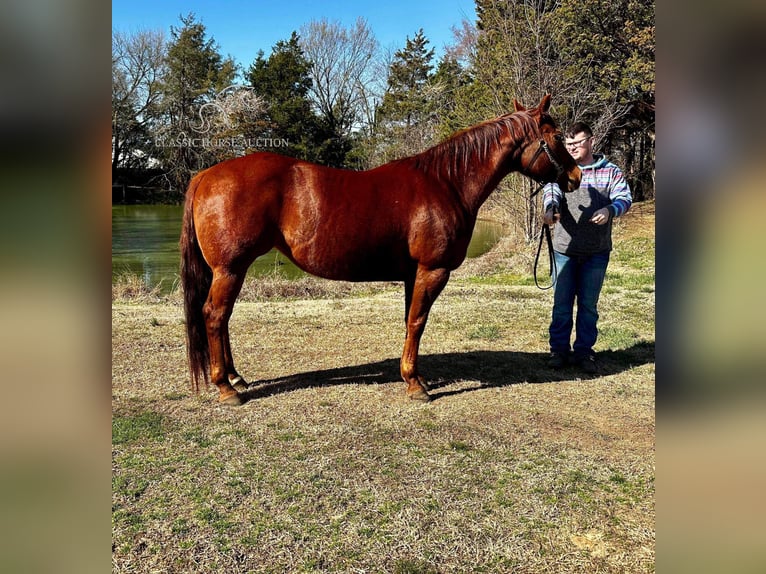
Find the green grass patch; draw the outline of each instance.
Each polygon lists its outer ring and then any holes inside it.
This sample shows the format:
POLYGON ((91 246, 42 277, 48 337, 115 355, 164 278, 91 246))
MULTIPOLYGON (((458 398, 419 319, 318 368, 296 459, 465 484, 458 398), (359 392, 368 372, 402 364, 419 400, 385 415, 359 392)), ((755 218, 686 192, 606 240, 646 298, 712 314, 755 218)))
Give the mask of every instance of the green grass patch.
POLYGON ((160 440, 165 437, 167 429, 167 424, 164 417, 160 414, 152 411, 148 411, 140 414, 123 416, 117 415, 113 416, 112 425, 112 444, 116 445, 130 443, 139 440, 160 440))
POLYGON ((511 286, 534 286, 534 277, 529 274, 522 274, 510 272, 503 272, 486 275, 467 277, 467 283, 477 285, 500 286, 500 285, 511 286))
POLYGON ((605 288, 608 287, 611 289, 619 288, 627 290, 632 290, 639 289, 645 292, 649 292, 653 291, 655 282, 655 277, 654 273, 641 273, 625 272, 608 268, 605 280, 605 288))
POLYGON ((452 451, 463 452, 467 452, 471 450, 471 446, 465 442, 456 440, 454 440, 449 442, 449 447, 452 451))
POLYGON ((501 338, 501 330, 499 326, 495 325, 480 325, 468 334, 468 339, 494 340, 497 340, 501 338))
POLYGON ((607 325, 599 327, 599 345, 611 349, 626 349, 631 347, 643 338, 640 333, 630 326, 621 325, 607 325))
POLYGON ((209 437, 203 429, 199 427, 188 429, 183 431, 181 436, 187 441, 196 445, 202 448, 206 448, 216 443, 211 437, 209 437))
POLYGON ((635 270, 642 272, 646 269, 653 267, 654 263, 655 245, 654 238, 636 237, 617 241, 611 259, 612 261, 635 270))

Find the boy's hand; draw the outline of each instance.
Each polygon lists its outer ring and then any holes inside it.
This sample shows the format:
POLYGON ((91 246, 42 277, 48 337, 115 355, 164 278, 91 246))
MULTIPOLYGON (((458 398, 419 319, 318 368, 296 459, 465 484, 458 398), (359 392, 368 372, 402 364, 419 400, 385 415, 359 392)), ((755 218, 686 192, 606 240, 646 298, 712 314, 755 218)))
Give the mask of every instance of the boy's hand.
POLYGON ((556 209, 550 208, 544 214, 543 219, 544 223, 548 225, 552 225, 560 220, 560 215, 556 209))
POLYGON ((595 212, 589 221, 598 225, 602 225, 608 222, 610 217, 610 211, 606 208, 601 208, 595 212))

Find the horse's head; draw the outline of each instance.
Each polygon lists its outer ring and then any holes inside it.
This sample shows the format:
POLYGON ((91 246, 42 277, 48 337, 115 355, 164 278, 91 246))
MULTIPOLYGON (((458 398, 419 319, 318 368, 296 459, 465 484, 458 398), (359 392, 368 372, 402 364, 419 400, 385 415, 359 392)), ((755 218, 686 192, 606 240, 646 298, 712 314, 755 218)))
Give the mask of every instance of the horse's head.
POLYGON ((578 188, 581 180, 581 171, 573 157, 569 154, 564 144, 564 137, 553 119, 548 112, 550 106, 551 96, 547 93, 536 108, 527 110, 518 101, 514 100, 514 106, 517 112, 526 112, 532 119, 535 129, 535 137, 524 143, 520 156, 521 173, 541 183, 557 183, 563 192, 571 192, 578 188))

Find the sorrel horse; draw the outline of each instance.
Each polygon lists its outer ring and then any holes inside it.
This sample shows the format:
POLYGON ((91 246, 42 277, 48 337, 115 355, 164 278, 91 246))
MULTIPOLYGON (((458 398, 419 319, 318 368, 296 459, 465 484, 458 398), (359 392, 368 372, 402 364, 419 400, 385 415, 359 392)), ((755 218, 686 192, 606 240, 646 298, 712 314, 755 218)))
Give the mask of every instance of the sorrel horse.
POLYGON ((540 183, 557 182, 563 191, 572 191, 579 186, 581 172, 563 144, 563 137, 549 114, 550 95, 546 95, 537 107, 528 110, 514 101, 516 111, 462 130, 441 143, 417 155, 397 160, 365 172, 328 168, 292 158, 263 152, 225 161, 199 173, 191 180, 186 196, 180 245, 182 254, 181 273, 185 304, 188 355, 194 390, 199 390, 199 380, 212 381, 219 390, 219 401, 229 405, 241 405, 247 385, 235 369, 230 345, 228 323, 248 268, 255 259, 275 247, 305 272, 329 279, 353 281, 404 281, 406 334, 400 368, 410 399, 430 401, 425 382, 418 370, 418 348, 431 306, 447 282, 451 271, 463 263, 480 206, 506 175, 516 170, 540 183))

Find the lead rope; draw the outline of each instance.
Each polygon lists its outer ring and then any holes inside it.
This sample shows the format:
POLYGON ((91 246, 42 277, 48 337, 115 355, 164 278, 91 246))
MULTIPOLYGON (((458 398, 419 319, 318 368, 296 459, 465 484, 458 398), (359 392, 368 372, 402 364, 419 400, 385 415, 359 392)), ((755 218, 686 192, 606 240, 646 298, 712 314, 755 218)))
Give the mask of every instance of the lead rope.
MULTIPOLYGON (((557 267, 553 253, 551 230, 549 225, 543 223, 540 234, 539 242, 534 264, 533 275, 536 286, 542 290, 548 290, 554 286, 557 278, 557 267), (547 241, 549 260, 549 274, 551 278, 551 283, 548 287, 543 287, 539 284, 537 276, 537 270, 544 236, 547 241)), ((540 153, 544 151, 560 175, 564 171, 563 167, 554 157, 550 149, 545 140, 540 140, 540 144, 533 157, 527 167, 532 166, 540 153)), ((532 198, 544 188, 545 184, 541 184, 535 191, 530 194, 530 199, 532 198)), ((554 215, 558 211, 556 205, 552 203, 552 208, 554 215)))
MULTIPOLYGON (((543 223, 540 234, 539 242, 534 264, 533 273, 535 284, 540 290, 547 290, 554 286, 557 278, 557 267, 553 253, 552 239, 550 225, 543 223), (541 286, 538 281, 537 270, 544 236, 547 241, 549 260, 549 275, 551 278, 551 284, 546 287, 541 286)), ((552 204, 552 208, 554 215, 557 211, 556 206, 552 204)))

